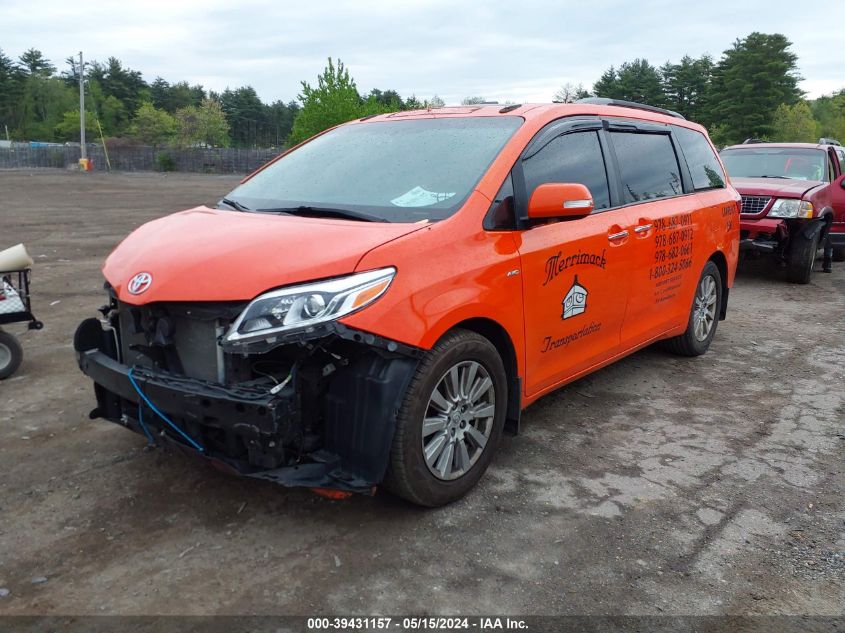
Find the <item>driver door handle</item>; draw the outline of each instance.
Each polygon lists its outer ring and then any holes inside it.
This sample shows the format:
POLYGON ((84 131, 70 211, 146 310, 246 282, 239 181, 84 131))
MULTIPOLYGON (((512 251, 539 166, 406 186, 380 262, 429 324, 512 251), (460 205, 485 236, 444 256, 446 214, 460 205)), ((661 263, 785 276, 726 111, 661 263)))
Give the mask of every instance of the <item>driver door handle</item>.
POLYGON ((614 233, 608 235, 608 239, 611 241, 622 239, 628 236, 629 234, 628 230, 622 230, 622 231, 614 233))
POLYGON ((638 234, 644 233, 650 230, 653 226, 652 224, 645 224, 641 225, 638 225, 638 226, 634 228, 634 232, 638 234))

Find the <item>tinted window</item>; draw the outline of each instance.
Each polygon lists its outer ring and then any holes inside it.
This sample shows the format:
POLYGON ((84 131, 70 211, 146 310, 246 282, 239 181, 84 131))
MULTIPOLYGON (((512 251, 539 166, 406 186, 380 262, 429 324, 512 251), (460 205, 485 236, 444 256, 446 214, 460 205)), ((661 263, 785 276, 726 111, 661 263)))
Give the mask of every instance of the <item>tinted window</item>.
POLYGON ((501 230, 514 229, 516 225, 512 176, 509 174, 496 196, 489 210, 484 222, 484 228, 488 230, 501 230))
POLYGON ((840 167, 840 174, 845 172, 845 150, 837 149, 836 152, 838 159, 840 167))
POLYGON ((694 189, 699 190, 725 187, 725 180, 723 171, 710 145, 701 133, 687 128, 675 127, 674 130, 681 147, 692 177, 694 189))
POLYGON ((536 186, 547 183, 579 183, 587 186, 593 197, 594 209, 599 210, 609 208, 610 202, 607 176, 601 147, 596 132, 580 132, 557 137, 536 153, 523 161, 524 175, 529 200, 536 186))
POLYGON ((658 134, 611 132, 611 137, 619 164, 624 200, 626 204, 678 195, 682 193, 682 186, 677 159, 669 136, 665 134, 658 134))
POLYGON ((355 211, 395 222, 411 222, 443 219, 458 210, 501 149, 523 121, 521 117, 503 116, 366 122, 337 128, 299 147, 259 172, 226 196, 256 211, 298 208, 302 206, 323 207, 355 211))

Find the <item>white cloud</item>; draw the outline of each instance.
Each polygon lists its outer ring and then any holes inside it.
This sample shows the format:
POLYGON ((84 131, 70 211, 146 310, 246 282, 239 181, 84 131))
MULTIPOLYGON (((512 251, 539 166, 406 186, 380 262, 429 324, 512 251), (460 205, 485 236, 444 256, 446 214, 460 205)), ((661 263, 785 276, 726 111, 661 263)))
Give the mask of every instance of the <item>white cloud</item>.
POLYGON ((186 80, 216 90, 250 84, 265 101, 295 99, 302 80, 313 82, 330 56, 344 60, 363 92, 375 87, 428 98, 436 92, 449 103, 470 95, 521 102, 548 101, 561 84, 568 82, 590 86, 608 66, 641 57, 656 65, 684 56, 709 53, 716 58, 736 39, 754 31, 784 33, 792 42, 804 80, 800 86, 812 97, 845 87, 845 80, 838 50, 841 45, 822 32, 824 26, 845 23, 845 1, 818 0, 804 11, 796 11, 793 2, 784 0, 717 0, 696 4, 671 0, 595 0, 589 3, 493 0, 464 2, 411 0, 329 0, 307 3, 282 3, 258 0, 236 3, 220 0, 149 0, 142 2, 107 2, 87 0, 4 0, 0 44, 7 55, 16 56, 33 46, 62 67, 65 58, 82 49, 88 59, 104 60, 113 55, 151 81, 157 74, 171 81, 186 80))

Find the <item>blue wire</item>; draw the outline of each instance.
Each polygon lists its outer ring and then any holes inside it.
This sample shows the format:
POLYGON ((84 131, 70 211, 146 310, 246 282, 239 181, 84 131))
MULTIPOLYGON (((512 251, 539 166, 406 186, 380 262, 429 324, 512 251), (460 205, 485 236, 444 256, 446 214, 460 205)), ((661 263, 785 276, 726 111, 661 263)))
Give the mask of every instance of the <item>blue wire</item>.
POLYGON ((141 399, 148 405, 150 409, 194 447, 196 449, 201 452, 204 452, 204 448, 184 432, 153 404, 145 394, 141 390, 133 376, 134 366, 128 371, 128 377, 131 384, 141 399))
POLYGON ((147 437, 149 441, 149 446, 155 445, 155 441, 151 433, 144 422, 143 417, 143 405, 140 403, 138 408, 139 414, 139 423, 147 437))

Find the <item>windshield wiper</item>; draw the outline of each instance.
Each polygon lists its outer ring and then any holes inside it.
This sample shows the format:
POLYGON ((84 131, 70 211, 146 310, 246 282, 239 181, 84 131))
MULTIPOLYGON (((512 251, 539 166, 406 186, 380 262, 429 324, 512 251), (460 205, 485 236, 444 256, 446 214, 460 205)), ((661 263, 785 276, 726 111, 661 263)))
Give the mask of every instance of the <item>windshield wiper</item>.
POLYGON ((251 210, 244 205, 234 200, 225 197, 220 200, 218 204, 224 204, 236 211, 247 212, 251 210))
POLYGON ((762 178, 768 178, 787 179, 796 179, 793 177, 784 176, 768 175, 762 175, 757 177, 762 178))
POLYGON ((266 213, 280 213, 310 217, 333 217, 358 221, 379 222, 389 222, 389 220, 381 217, 359 212, 346 209, 301 205, 294 207, 289 207, 258 209, 255 211, 266 213))

